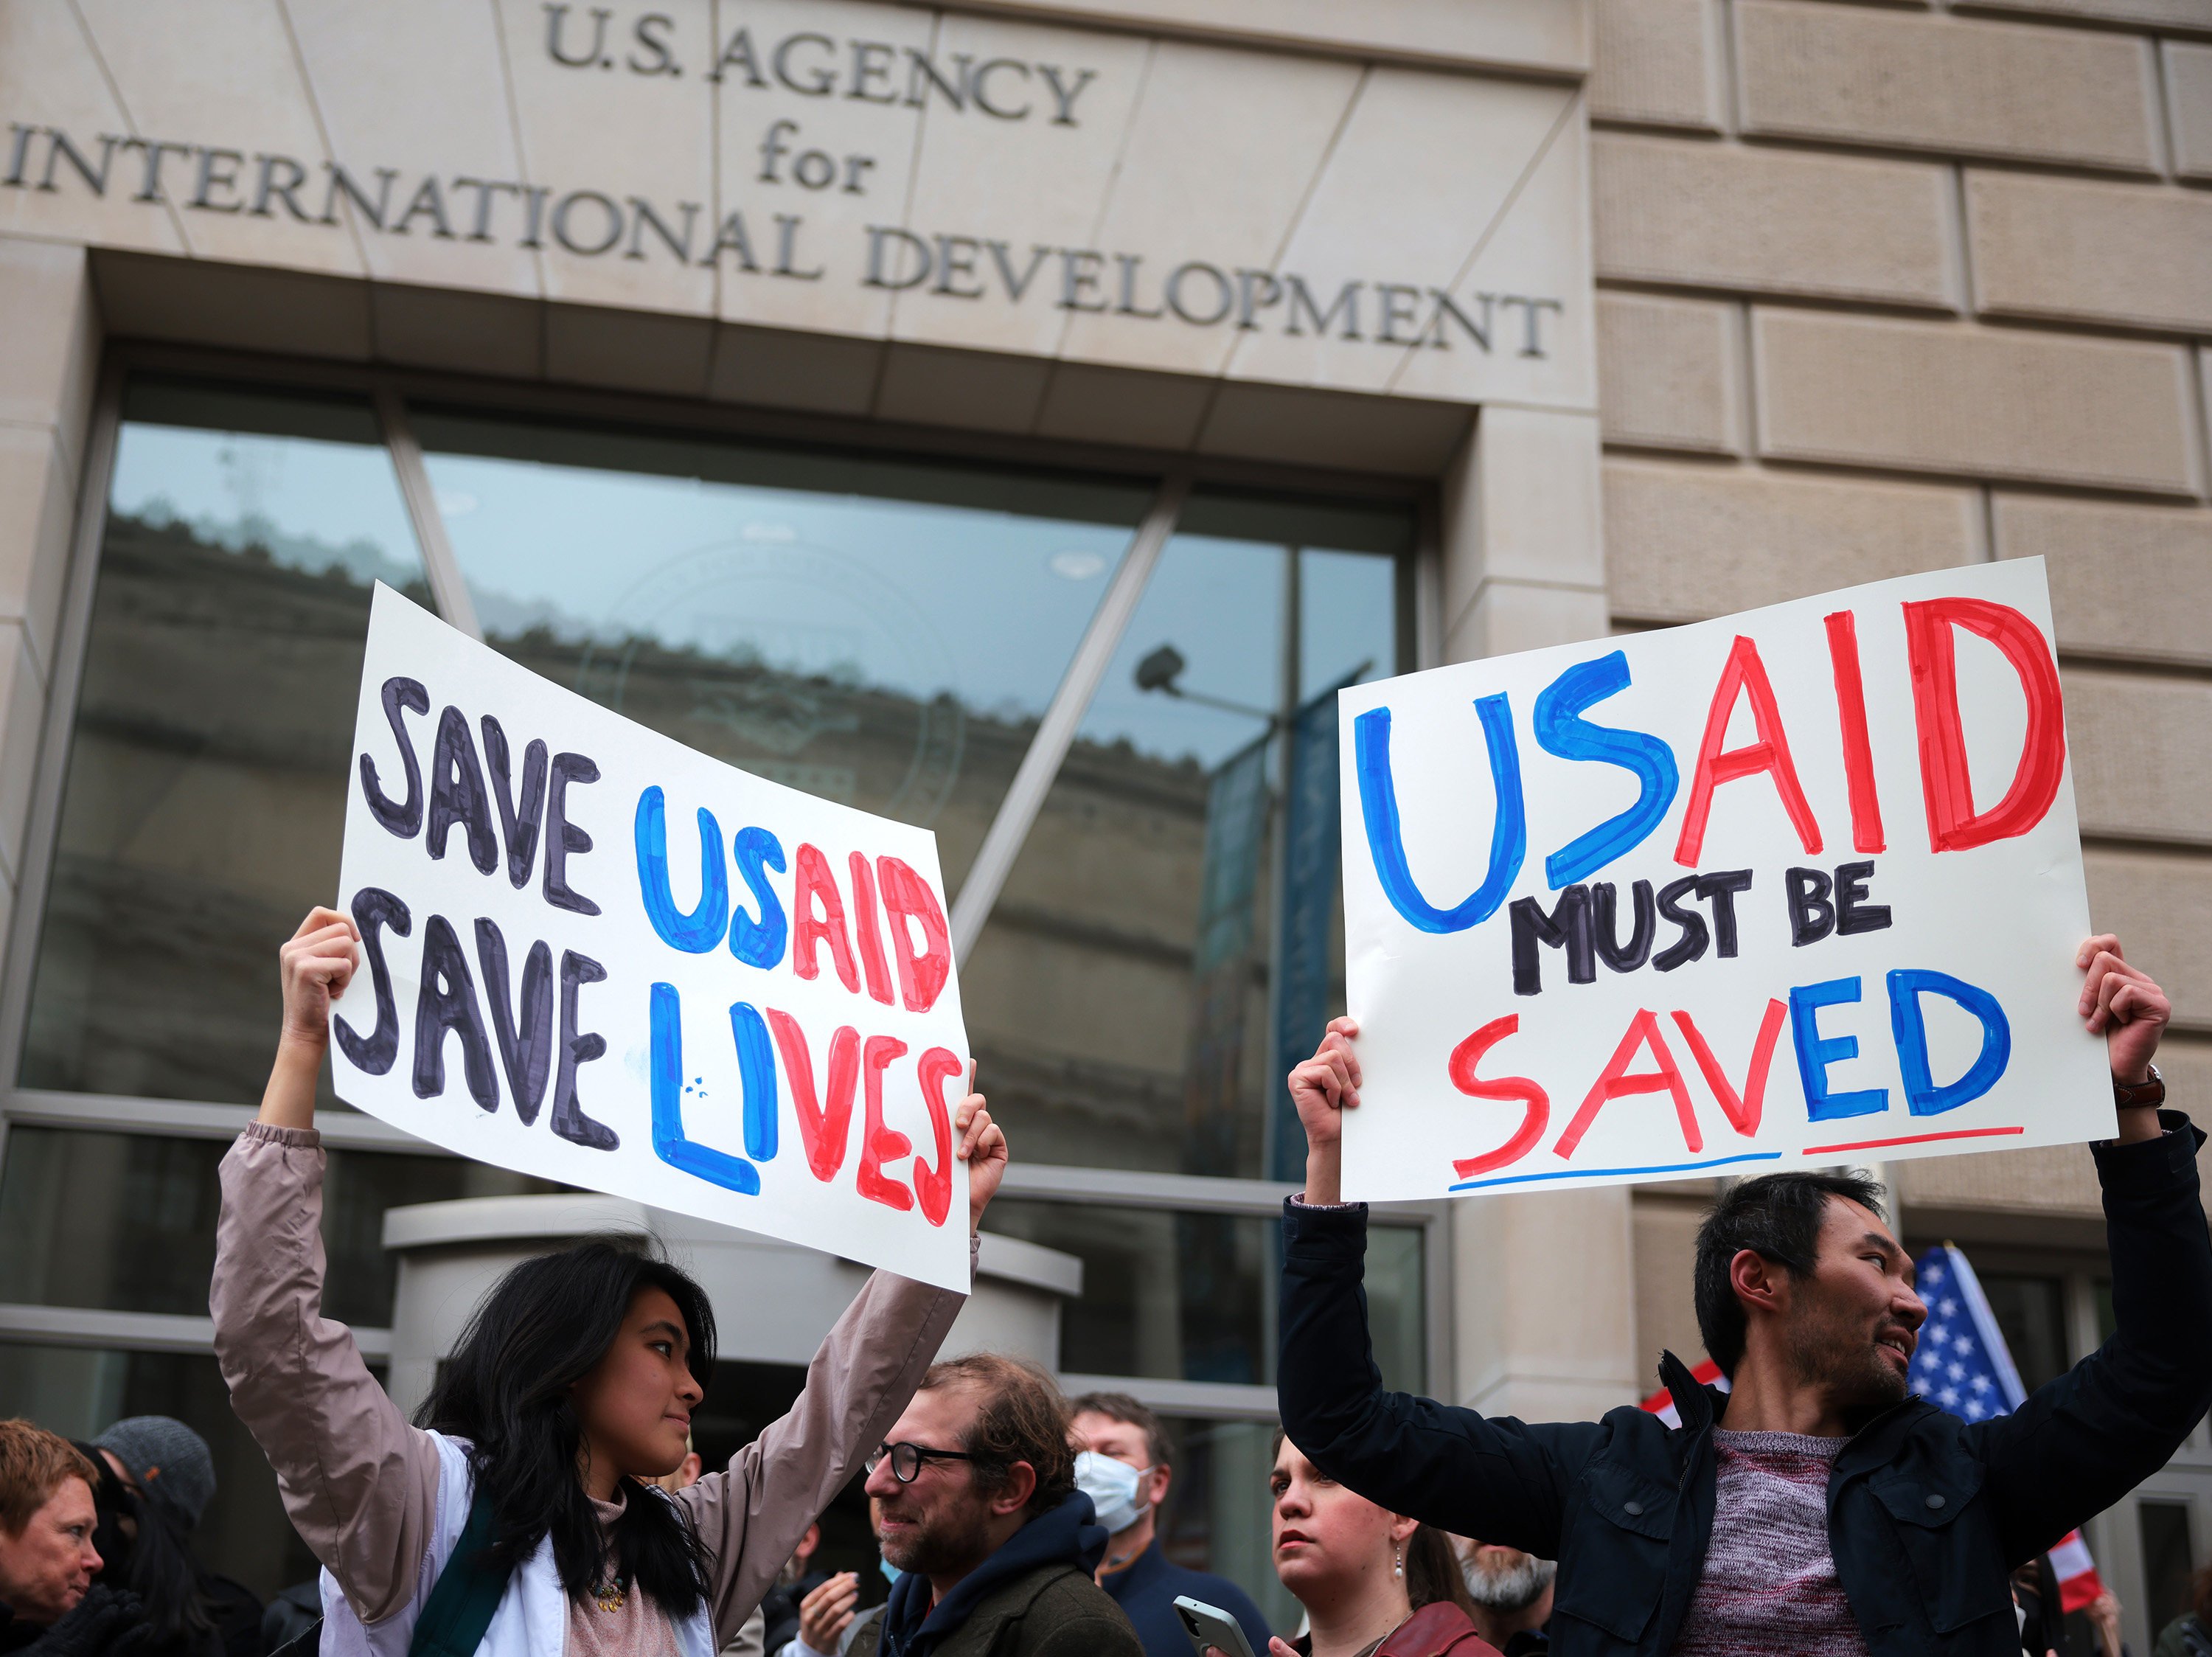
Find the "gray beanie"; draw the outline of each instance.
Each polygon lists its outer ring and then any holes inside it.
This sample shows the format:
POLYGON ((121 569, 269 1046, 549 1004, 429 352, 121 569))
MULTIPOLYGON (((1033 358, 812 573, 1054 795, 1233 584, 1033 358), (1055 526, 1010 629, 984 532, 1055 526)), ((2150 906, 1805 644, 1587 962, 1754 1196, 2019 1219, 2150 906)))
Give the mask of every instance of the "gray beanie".
POLYGON ((94 1441, 96 1447, 113 1452, 147 1496, 187 1530, 196 1526, 215 1493, 216 1482, 211 1453, 204 1438, 183 1422, 166 1416, 143 1416, 119 1420, 94 1441))

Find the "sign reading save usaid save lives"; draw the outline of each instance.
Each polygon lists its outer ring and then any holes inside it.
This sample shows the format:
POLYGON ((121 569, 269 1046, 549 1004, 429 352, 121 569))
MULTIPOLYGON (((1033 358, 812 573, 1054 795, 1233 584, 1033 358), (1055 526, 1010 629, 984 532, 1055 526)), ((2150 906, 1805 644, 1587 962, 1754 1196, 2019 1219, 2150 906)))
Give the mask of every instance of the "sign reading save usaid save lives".
POLYGON ((2025 559, 1904 578, 1668 631, 1462 664, 1345 691, 1340 700, 1349 1011, 1361 1021, 1362 1106, 1346 1125, 1345 1194, 1376 1200, 1591 1185, 2069 1142, 2110 1135, 2114 1121, 2102 1046, 2077 1020, 2075 950, 2090 930, 2042 562, 2025 559))
POLYGON ((947 1288, 968 1288, 967 1185, 953 1154, 952 1112, 964 1092, 967 1052, 933 835, 765 781, 703 756, 523 669, 380 584, 374 594, 349 783, 339 905, 360 926, 367 962, 333 1009, 333 1066, 341 1098, 421 1137, 481 1161, 806 1244, 947 1288))

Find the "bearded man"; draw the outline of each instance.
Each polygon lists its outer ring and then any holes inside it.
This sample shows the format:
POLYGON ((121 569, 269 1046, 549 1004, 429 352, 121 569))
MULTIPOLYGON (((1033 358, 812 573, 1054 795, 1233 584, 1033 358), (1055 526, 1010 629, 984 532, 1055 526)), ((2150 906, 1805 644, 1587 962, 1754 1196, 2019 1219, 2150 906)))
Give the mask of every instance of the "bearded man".
POLYGON ((2104 1347, 2002 1416, 1971 1422, 1908 1395, 1907 1369, 1926 1316, 1909 1257, 1881 1215, 1881 1187, 1861 1174, 1795 1170, 1736 1184, 1715 1205, 1698 1235, 1693 1291, 1701 1337, 1734 1390, 1701 1387, 1672 1354, 1661 1365, 1680 1425, 1628 1405, 1595 1422, 1529 1423, 1385 1391, 1370 1355, 1360 1287, 1365 1207, 1340 1202, 1341 1111, 1359 1102, 1355 1024, 1341 1019, 1290 1081, 1309 1145, 1305 1193, 1286 1203, 1278 1392, 1284 1427, 1317 1469, 1391 1512, 1564 1562, 1550 1631, 1559 1657, 1723 1657, 1757 1651, 1803 1657, 2017 1657, 2019 1640, 2007 1575, 2160 1468, 2212 1404, 2212 1258, 2195 1156, 2205 1136, 2163 1104, 2166 1087, 2150 1060, 2172 1011, 2166 996, 2104 935, 2080 947, 2077 1016, 2108 1045, 2116 1134, 2090 1148, 2104 1193, 2116 1329, 2104 1347))
POLYGON ((1144 1657, 1144 1649, 1124 1612, 1094 1580, 1109 1535, 1095 1520, 1091 1500, 1076 1488, 1069 1406, 1053 1379, 1032 1364, 996 1355, 977 1354, 936 1363, 867 1466, 881 1554, 901 1575, 882 1617, 858 1631, 850 1657, 1144 1657))
POLYGON ((1549 1651, 1548 1625, 1552 1611, 1557 1563, 1516 1550, 1463 1537, 1453 1537, 1452 1542, 1474 1608, 1474 1620, 1483 1639, 1498 1648, 1504 1657, 1544 1657, 1549 1651))

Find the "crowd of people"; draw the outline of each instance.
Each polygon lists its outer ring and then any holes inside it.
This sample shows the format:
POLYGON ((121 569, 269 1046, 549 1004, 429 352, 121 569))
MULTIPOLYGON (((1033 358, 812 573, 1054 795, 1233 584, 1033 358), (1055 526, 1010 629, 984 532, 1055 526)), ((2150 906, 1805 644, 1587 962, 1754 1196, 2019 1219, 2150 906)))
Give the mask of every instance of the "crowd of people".
MULTIPOLYGON (((268 1457, 294 1526, 324 1567, 319 1585, 262 1605, 197 1559, 191 1534, 216 1492, 208 1446, 183 1422, 135 1416, 79 1445, 24 1421, 0 1421, 0 1653, 40 1657, 1503 1657, 1778 1653, 2043 1657, 2059 1644, 2055 1588, 2039 1552, 2159 1468, 2212 1405, 2212 1247, 2197 1185, 2200 1133, 2165 1102, 2152 1056, 2169 1013, 2165 996, 2106 936, 2083 947, 2081 1016, 2111 1053, 2117 1133, 2093 1148, 2106 1196, 2116 1333, 2011 1415, 1972 1423, 1909 1396, 1905 1374, 1926 1313, 1874 1182, 1856 1172, 1790 1172, 1728 1186, 1700 1228, 1692 1287, 1704 1344, 1733 1386, 1701 1387, 1672 1354, 1661 1362, 1680 1424, 1632 1407, 1593 1422, 1523 1422, 1385 1389, 1371 1357, 1361 1283, 1366 1211, 1339 1199, 1339 1132, 1362 1082, 1354 1022, 1339 1019, 1290 1081, 1310 1149, 1304 1191, 1285 1203, 1278 1429, 1269 1474, 1272 1563, 1301 1618, 1278 1630, 1235 1583, 1171 1560, 1160 1517, 1174 1489, 1176 1446, 1156 1413, 1125 1392, 1066 1397, 1045 1369, 990 1352, 938 1356, 963 1297, 878 1271, 824 1338, 794 1406, 719 1469, 703 1470, 689 1429, 715 1358, 715 1310, 695 1281, 647 1245, 593 1239, 518 1265, 487 1295, 413 1422, 391 1404, 344 1325, 321 1316, 323 1154, 313 1116, 330 1008, 359 959, 352 923, 317 910, 281 953, 284 1020, 261 1113, 226 1156, 210 1310, 231 1405, 268 1457), (824 1508, 861 1476, 889 1596, 817 1566, 824 1508)), ((953 1119, 977 1223, 1007 1166, 1006 1136, 973 1093, 953 1119)), ((2151 1656, 2212 1657, 2212 1567, 2151 1656)), ((2116 1601, 2093 1608, 2101 1657, 2122 1657, 2116 1601)))

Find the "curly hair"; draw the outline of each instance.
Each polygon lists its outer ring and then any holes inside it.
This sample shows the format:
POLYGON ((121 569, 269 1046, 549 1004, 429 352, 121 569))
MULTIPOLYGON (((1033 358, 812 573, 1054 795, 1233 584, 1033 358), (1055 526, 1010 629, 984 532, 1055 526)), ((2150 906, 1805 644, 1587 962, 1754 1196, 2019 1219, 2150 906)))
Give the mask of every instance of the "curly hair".
POLYGON ((1011 1481, 1014 1465, 1027 1462, 1036 1475, 1036 1486, 1023 1511, 1030 1519, 1058 1507, 1074 1491, 1074 1453, 1069 1443, 1071 1410, 1058 1385, 1043 1368, 1028 1361, 999 1354, 975 1353, 932 1364, 918 1391, 969 1388, 978 1401, 977 1418, 963 1437, 962 1448, 976 1459, 972 1465, 975 1487, 988 1496, 1004 1489, 1011 1481))

